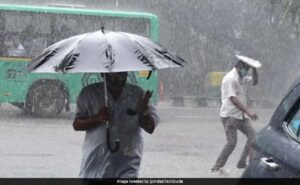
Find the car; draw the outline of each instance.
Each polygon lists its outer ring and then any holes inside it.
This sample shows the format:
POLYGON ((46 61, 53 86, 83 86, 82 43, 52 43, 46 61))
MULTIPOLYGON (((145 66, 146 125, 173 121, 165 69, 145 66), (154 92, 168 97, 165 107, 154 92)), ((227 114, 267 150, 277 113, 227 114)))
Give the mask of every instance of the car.
POLYGON ((276 109, 271 118, 269 123, 255 135, 255 136, 250 149, 250 155, 249 164, 241 176, 243 178, 300 178, 300 76, 292 84, 281 102, 276 109))

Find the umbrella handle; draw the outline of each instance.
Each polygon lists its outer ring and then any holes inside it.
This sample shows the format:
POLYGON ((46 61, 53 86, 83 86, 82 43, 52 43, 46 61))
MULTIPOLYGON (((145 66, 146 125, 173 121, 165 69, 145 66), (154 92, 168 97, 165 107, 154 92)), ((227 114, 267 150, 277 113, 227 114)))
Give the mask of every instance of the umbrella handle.
POLYGON ((119 139, 116 139, 115 142, 115 148, 112 147, 110 141, 110 135, 109 128, 107 125, 106 129, 107 127, 107 148, 108 148, 110 152, 114 153, 118 151, 119 147, 119 139))
POLYGON ((106 75, 105 72, 103 76, 104 86, 104 92, 105 106, 108 107, 108 102, 107 87, 106 75))
MULTIPOLYGON (((115 141, 115 148, 112 148, 110 141, 110 137, 109 126, 108 122, 106 122, 107 134, 107 147, 109 150, 110 151, 113 153, 117 152, 119 148, 119 141, 117 138, 115 141)), ((104 96, 105 100, 105 104, 106 108, 108 106, 108 102, 107 99, 108 101, 107 91, 106 76, 105 72, 104 74, 104 91, 105 95, 104 96)))

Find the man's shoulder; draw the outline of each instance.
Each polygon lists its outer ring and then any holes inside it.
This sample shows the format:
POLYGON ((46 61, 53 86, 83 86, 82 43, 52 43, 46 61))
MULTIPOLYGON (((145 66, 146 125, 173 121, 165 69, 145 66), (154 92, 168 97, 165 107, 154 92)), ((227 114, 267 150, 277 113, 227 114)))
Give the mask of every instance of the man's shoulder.
POLYGON ((97 89, 102 87, 103 86, 103 82, 99 82, 97 83, 89 84, 83 87, 81 92, 83 92, 81 94, 89 92, 87 93, 90 93, 92 91, 98 90, 97 89))
POLYGON ((126 84, 128 88, 135 90, 144 90, 139 86, 134 84, 130 84, 128 83, 126 84))
POLYGON ((128 90, 134 93, 143 93, 144 90, 139 86, 137 85, 131 84, 127 83, 129 84, 126 84, 128 90))
POLYGON ((238 80, 235 75, 234 72, 235 71, 231 71, 229 72, 224 76, 223 81, 224 82, 233 82, 238 81, 238 80))

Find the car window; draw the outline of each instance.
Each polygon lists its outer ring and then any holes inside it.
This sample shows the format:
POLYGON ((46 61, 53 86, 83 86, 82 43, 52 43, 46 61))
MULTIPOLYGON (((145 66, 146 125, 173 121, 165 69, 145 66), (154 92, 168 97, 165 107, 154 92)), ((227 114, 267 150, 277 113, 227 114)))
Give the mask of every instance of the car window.
POLYGON ((272 118, 272 119, 284 121, 287 123, 290 123, 290 121, 298 110, 298 108, 300 104, 300 85, 296 85, 295 87, 291 88, 276 110, 272 118))
MULTIPOLYGON (((300 111, 299 106, 297 106, 297 110, 296 110, 295 110, 294 114, 292 114, 288 122, 288 128, 293 137, 296 137, 299 141, 300 139, 300 111)), ((295 108, 296 109, 296 106, 295 108)))

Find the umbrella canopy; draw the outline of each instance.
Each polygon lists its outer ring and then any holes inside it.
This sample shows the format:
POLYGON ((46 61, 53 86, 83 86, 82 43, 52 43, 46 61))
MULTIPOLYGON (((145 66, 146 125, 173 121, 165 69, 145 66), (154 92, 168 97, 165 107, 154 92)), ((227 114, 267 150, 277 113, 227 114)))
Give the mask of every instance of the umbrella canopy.
POLYGON ((30 72, 44 73, 69 72, 67 73, 86 72, 99 72, 103 73, 114 72, 152 70, 177 67, 183 67, 186 63, 182 58, 168 51, 147 38, 137 35, 121 32, 106 32, 102 31, 98 31, 74 36, 56 43, 47 48, 38 56, 29 63, 28 68, 30 72))
MULTIPOLYGON (((104 28, 103 30, 74 36, 56 43, 45 49, 40 55, 36 57, 28 64, 27 68, 29 72, 42 73, 54 73, 58 72, 69 73, 85 72, 98 73, 102 73, 136 71, 146 70, 149 71, 160 69, 185 66, 186 62, 182 58, 168 51, 157 44, 146 38, 141 36, 122 32, 104 32, 104 28)), ((115 148, 112 147, 110 143, 109 128, 109 123, 106 121, 107 133, 107 146, 111 152, 116 152, 119 147, 119 141, 115 140, 115 148)), ((107 107, 107 93, 106 78, 104 74, 105 104, 107 107)))

